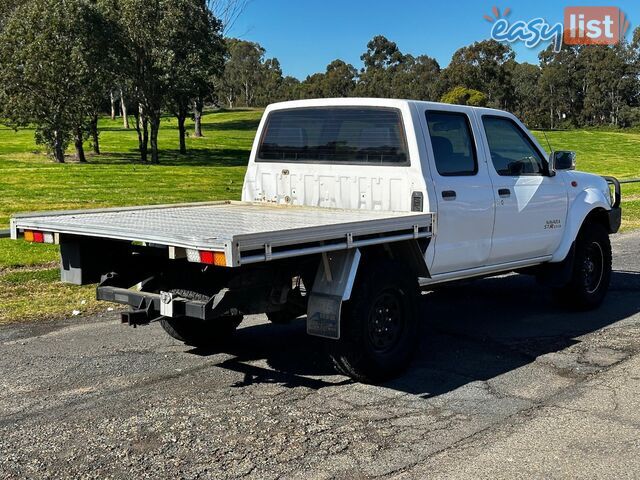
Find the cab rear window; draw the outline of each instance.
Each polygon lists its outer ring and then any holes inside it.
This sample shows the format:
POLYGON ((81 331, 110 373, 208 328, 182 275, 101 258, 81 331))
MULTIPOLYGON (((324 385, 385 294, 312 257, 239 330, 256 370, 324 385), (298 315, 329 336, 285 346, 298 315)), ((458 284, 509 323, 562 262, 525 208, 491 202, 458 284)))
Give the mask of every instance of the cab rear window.
POLYGON ((409 160, 406 139, 399 110, 390 108, 334 107, 319 107, 282 110, 277 110, 269 114, 258 152, 257 161, 344 164, 398 165, 407 165, 409 160))

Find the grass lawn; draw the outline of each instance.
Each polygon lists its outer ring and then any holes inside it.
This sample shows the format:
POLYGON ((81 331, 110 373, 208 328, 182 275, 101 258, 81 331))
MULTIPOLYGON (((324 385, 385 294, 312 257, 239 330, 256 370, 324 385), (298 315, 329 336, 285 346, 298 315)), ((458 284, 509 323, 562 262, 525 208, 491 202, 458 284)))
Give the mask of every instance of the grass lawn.
MULTIPOLYGON (((249 151, 262 112, 258 110, 207 113, 203 121, 204 138, 187 138, 188 154, 180 155, 178 151, 177 123, 170 117, 163 119, 160 135, 161 165, 142 164, 138 161, 136 130, 124 130, 120 121, 101 120, 101 156, 89 155, 89 163, 84 165, 71 162, 63 165, 54 164, 34 142, 32 130, 15 131, 0 126, 0 228, 7 228, 10 215, 18 212, 43 210, 234 199, 239 199, 249 151)), ((57 248, 0 239, 0 322, 47 318, 70 314, 76 309, 83 314, 104 311, 110 306, 94 301, 94 288, 63 285, 57 281, 57 248)), ((578 169, 625 178, 640 178, 640 132, 577 130, 564 132, 549 132, 548 137, 555 149, 569 149, 578 151, 578 169)), ((640 228, 640 185, 623 185, 624 229, 640 228)), ((545 141, 541 133, 536 132, 544 145, 545 141)))

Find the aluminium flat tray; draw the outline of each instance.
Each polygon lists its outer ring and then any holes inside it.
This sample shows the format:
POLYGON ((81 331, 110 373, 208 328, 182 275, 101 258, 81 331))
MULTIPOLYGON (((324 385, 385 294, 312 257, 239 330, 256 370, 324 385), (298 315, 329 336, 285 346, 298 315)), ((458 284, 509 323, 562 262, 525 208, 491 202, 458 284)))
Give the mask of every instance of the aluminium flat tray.
POLYGON ((62 234, 143 242, 187 249, 222 251, 226 252, 228 267, 285 257, 371 244, 407 238, 425 238, 431 235, 432 215, 428 213, 352 210, 227 201, 215 202, 73 211, 43 212, 13 216, 11 220, 11 237, 16 238, 25 230, 37 230, 62 234))

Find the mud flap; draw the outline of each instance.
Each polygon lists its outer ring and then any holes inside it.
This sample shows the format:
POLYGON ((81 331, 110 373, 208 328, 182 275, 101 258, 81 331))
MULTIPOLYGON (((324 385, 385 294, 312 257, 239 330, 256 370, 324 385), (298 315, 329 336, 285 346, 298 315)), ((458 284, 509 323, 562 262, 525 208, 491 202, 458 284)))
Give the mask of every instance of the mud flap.
POLYGON ((322 254, 321 262, 316 275, 312 290, 309 297, 307 313, 307 334, 336 340, 340 338, 340 316, 343 301, 349 300, 362 253, 357 249, 350 249, 322 254))

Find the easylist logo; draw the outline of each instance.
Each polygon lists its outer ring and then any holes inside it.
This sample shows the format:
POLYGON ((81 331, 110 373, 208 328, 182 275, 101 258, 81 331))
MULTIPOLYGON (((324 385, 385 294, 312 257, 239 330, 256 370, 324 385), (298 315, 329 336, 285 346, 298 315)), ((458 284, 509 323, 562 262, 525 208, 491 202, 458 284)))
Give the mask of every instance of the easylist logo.
POLYGON ((618 7, 566 7, 564 14, 564 43, 571 45, 586 45, 590 44, 609 45, 617 44, 625 35, 629 27, 629 22, 624 13, 618 7))

